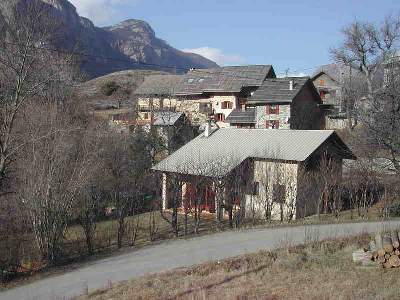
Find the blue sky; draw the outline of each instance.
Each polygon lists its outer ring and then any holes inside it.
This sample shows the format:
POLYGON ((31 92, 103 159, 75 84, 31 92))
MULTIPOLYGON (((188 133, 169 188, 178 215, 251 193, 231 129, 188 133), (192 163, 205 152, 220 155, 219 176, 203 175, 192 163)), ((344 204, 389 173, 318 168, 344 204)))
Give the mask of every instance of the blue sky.
POLYGON ((283 0, 279 1, 259 0, 69 0, 74 4, 81 15, 88 17, 98 26, 110 25, 129 18, 145 20, 154 28, 158 37, 163 39, 176 48, 195 51, 215 60, 222 65, 253 64, 273 64, 277 73, 284 73, 287 68, 290 74, 312 73, 314 67, 331 62, 329 48, 338 44, 341 39, 340 28, 355 20, 367 21, 379 23, 386 15, 400 12, 400 0, 353 0, 309 1, 283 0))

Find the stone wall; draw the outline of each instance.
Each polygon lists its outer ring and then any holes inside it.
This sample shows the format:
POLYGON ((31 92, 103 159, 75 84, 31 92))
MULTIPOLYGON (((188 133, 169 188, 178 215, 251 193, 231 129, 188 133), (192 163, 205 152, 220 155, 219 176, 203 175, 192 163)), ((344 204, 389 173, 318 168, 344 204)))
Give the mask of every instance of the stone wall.
POLYGON ((256 106, 256 128, 266 128, 266 122, 269 121, 275 120, 279 121, 279 129, 290 129, 289 119, 290 119, 291 110, 290 105, 286 104, 288 105, 278 105, 279 107, 279 114, 271 114, 267 113, 267 106, 256 106))

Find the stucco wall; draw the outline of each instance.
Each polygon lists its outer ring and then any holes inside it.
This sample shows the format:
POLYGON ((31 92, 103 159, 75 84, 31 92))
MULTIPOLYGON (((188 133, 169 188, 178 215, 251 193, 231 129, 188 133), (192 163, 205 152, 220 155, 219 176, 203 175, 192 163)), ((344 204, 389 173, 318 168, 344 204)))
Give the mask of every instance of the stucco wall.
MULTIPOLYGON (((208 113, 200 112, 200 103, 209 104, 211 105, 211 110, 214 110, 215 114, 221 113, 224 114, 225 118, 237 107, 238 103, 238 98, 234 95, 213 95, 209 97, 190 97, 168 98, 162 98, 162 105, 160 105, 160 98, 142 98, 138 99, 139 107, 146 107, 150 108, 150 103, 153 102, 153 109, 158 109, 162 107, 166 109, 173 108, 177 111, 184 112, 194 125, 200 125, 206 122, 208 117, 208 113), (228 101, 232 103, 232 109, 222 109, 221 103, 225 101, 228 101)), ((225 127, 229 127, 229 124, 224 122, 216 122, 221 128, 225 127)))
POLYGON ((282 197, 286 200, 282 204, 283 219, 287 219, 292 214, 294 219, 296 215, 297 181, 298 164, 293 163, 275 162, 260 160, 254 160, 254 182, 258 182, 259 187, 257 195, 246 195, 246 217, 251 217, 255 215, 262 218, 266 218, 266 209, 270 208, 271 219, 276 220, 280 220, 281 216, 281 204, 274 201, 274 188, 278 186, 276 184, 285 186, 285 193, 282 197))

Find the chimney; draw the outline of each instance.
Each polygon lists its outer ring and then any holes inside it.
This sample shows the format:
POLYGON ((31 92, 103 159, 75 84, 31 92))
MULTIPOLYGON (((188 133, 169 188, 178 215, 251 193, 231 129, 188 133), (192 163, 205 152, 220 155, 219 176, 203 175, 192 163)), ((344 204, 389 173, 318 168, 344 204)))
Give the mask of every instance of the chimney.
POLYGON ((294 85, 294 81, 292 80, 290 80, 289 83, 289 90, 293 90, 294 85))
POLYGON ((211 133, 211 122, 212 121, 208 120, 205 126, 204 136, 207 137, 209 137, 211 133))

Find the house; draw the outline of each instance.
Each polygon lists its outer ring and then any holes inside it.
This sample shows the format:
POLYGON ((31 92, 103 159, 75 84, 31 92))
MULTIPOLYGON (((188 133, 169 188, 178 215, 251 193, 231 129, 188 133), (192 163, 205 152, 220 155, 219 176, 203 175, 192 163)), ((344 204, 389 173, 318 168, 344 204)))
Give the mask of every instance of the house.
POLYGON ((304 217, 316 213, 316 205, 320 191, 324 189, 319 180, 309 180, 308 175, 313 172, 313 178, 318 179, 321 172, 328 172, 340 179, 343 159, 355 159, 354 155, 335 132, 331 130, 281 130, 224 128, 211 129, 209 123, 204 132, 152 168, 155 172, 163 173, 162 196, 163 209, 169 209, 176 198, 183 208, 191 207, 196 200, 203 209, 220 216, 225 211, 231 213, 235 208, 244 216, 268 216, 273 219, 291 219, 304 217), (321 169, 323 158, 332 163, 332 168, 325 170, 321 169))
POLYGON ((330 64, 319 67, 311 78, 314 84, 319 93, 326 111, 326 128, 331 129, 341 129, 347 127, 347 118, 346 111, 347 113, 346 100, 346 89, 351 89, 360 91, 360 78, 361 76, 360 71, 345 65, 337 64, 330 64))
MULTIPOLYGON (((148 76, 143 83, 138 88, 135 93, 138 97, 139 111, 146 113, 150 109, 159 109, 180 111, 185 113, 193 125, 198 126, 205 123, 208 119, 210 114, 213 114, 217 123, 221 127, 227 127, 230 125, 224 121, 235 109, 242 107, 252 93, 260 87, 266 78, 272 78, 276 77, 272 65, 254 65, 252 66, 240 66, 224 67, 209 69, 195 69, 190 71, 184 75, 174 75, 148 76)), ((148 114, 143 116, 151 117, 148 114)))
POLYGON ((135 93, 138 97, 136 110, 138 111, 138 120, 151 122, 152 113, 159 111, 176 111, 177 101, 170 95, 174 95, 174 90, 179 84, 182 78, 182 75, 151 75, 146 77, 144 81, 137 89, 135 93))
POLYGON ((318 93, 309 77, 288 77, 286 78, 267 78, 262 84, 247 100, 242 108, 233 111, 226 121, 232 126, 238 128, 255 128, 278 129, 324 129, 324 112, 319 105, 323 104, 318 93))
POLYGON ((154 111, 152 122, 147 124, 147 127, 150 131, 150 123, 154 129, 157 133, 160 140, 161 144, 165 149, 164 153, 169 154, 178 149, 189 141, 193 139, 195 135, 195 132, 189 121, 184 113, 180 112, 166 111, 154 111))

